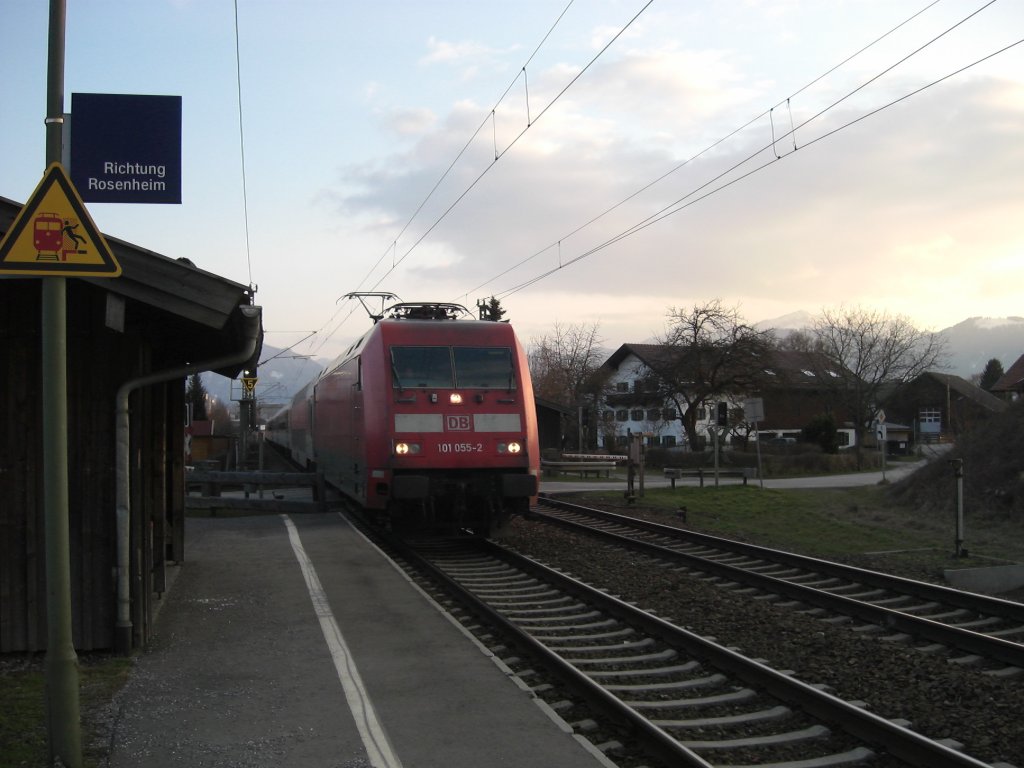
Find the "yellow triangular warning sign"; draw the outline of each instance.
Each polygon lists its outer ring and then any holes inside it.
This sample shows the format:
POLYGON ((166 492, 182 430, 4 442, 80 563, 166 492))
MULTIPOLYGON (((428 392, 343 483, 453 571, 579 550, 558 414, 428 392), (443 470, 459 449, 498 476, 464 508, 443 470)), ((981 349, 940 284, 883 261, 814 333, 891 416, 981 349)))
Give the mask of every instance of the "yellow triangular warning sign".
POLYGON ((105 240, 91 219, 78 193, 60 163, 52 163, 29 200, 23 207, 0 244, 0 276, 13 274, 94 277, 119 277, 121 268, 105 240))

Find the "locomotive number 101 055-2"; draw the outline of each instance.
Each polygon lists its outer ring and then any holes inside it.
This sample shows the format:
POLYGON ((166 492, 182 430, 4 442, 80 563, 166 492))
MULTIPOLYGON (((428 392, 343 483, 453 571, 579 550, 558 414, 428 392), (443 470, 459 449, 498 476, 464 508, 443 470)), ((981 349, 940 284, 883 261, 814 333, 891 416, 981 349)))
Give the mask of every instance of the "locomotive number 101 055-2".
POLYGON ((443 442, 438 444, 438 451, 443 454, 454 453, 482 453, 484 449, 483 443, 461 442, 443 442))

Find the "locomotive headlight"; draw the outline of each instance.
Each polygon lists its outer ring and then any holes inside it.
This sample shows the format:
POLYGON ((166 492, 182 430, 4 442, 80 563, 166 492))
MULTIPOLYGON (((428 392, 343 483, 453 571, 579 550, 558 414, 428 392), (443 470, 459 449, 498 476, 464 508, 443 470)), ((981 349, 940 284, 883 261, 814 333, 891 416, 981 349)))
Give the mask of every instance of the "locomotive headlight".
POLYGON ((421 449, 420 444, 408 442, 399 442, 395 444, 395 451, 396 455, 414 455, 419 453, 421 449))
POLYGON ((463 403, 462 395, 458 393, 451 393, 449 398, 451 404, 456 405, 463 403))
POLYGON ((498 447, 499 453, 503 453, 516 454, 520 453, 522 449, 520 443, 514 441, 507 443, 501 443, 498 447))

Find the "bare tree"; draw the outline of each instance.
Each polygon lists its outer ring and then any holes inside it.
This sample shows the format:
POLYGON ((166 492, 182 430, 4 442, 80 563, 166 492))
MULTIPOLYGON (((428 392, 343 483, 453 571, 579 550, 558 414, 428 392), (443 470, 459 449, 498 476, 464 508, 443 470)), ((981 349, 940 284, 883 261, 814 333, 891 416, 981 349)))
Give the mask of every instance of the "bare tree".
POLYGON ((824 310, 814 323, 813 332, 816 349, 823 355, 827 369, 816 372, 833 397, 853 418, 856 435, 856 449, 859 466, 864 434, 877 411, 900 385, 910 382, 921 374, 942 365, 945 357, 945 339, 937 334, 919 331, 906 316, 858 308, 841 308, 834 310, 824 310))
MULTIPOLYGON (((567 406, 586 407, 593 406, 600 388, 596 381, 595 376, 605 356, 598 324, 574 324, 565 326, 556 322, 553 332, 538 339, 532 339, 528 352, 532 380, 535 394, 539 397, 567 406)), ((584 444, 590 444, 593 432, 588 427, 588 434, 584 436, 584 444)), ((570 424, 563 424, 563 434, 570 434, 570 424)))
POLYGON ((674 403, 691 447, 698 445, 697 416, 702 405, 711 406, 712 400, 730 395, 740 395, 752 390, 761 377, 765 352, 772 346, 774 335, 772 331, 760 331, 747 324, 739 314, 738 309, 724 307, 718 298, 690 309, 672 308, 668 311, 669 323, 666 333, 659 341, 660 350, 644 361, 654 376, 653 384, 665 400, 674 403))
POLYGON ((813 351, 815 348, 815 337, 811 331, 804 329, 798 329, 790 331, 785 337, 777 339, 776 345, 779 349, 788 351, 805 352, 813 351))

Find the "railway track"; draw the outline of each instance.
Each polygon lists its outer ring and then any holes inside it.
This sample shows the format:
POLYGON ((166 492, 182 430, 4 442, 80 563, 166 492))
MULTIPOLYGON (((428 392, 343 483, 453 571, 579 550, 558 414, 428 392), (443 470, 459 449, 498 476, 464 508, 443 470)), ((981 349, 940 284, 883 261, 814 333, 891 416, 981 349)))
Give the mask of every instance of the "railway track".
POLYGON ((855 765, 889 768, 896 766, 927 766, 931 768, 987 765, 973 758, 812 686, 749 658, 491 542, 435 539, 414 542, 387 541, 383 545, 406 569, 421 575, 496 636, 490 642, 509 647, 560 683, 553 705, 578 730, 586 730, 588 714, 577 715, 577 705, 598 713, 638 748, 620 748, 613 758, 629 765, 718 766, 800 766, 804 768, 855 765))
POLYGON ((720 579, 730 586, 753 589, 800 609, 847 618, 860 632, 874 633, 885 640, 914 643, 923 652, 945 652, 957 664, 972 665, 984 674, 1024 677, 1024 605, 1016 603, 804 556, 710 536, 552 499, 543 499, 535 518, 595 536, 644 552, 663 561, 720 579))

